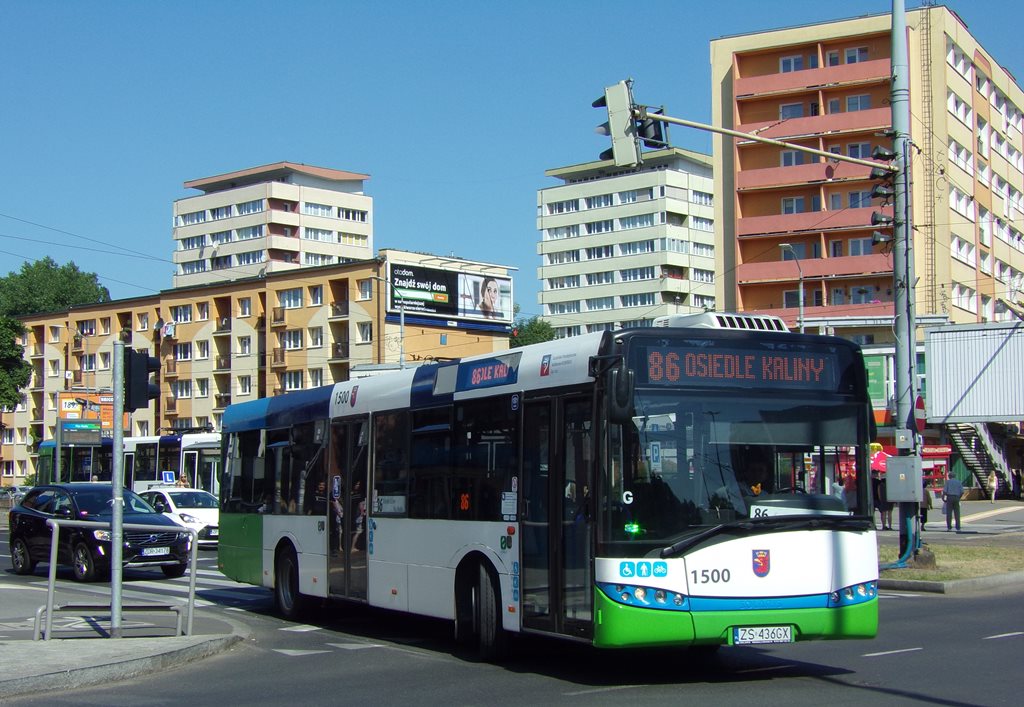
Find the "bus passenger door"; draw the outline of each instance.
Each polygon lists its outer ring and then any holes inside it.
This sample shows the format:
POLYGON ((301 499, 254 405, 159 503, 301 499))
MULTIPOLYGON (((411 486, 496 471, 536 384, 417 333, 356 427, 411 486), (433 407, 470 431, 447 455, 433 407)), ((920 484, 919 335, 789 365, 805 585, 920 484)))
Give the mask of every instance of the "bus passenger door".
POLYGON ((366 505, 368 441, 369 429, 368 421, 366 417, 359 419, 332 422, 328 482, 328 528, 329 532, 328 555, 329 594, 334 596, 365 600, 367 596, 367 564, 366 505))
POLYGON ((525 506, 522 516, 522 607, 524 626, 537 630, 577 636, 589 636, 591 632, 592 603, 590 483, 591 441, 590 401, 586 398, 531 402, 525 406, 523 431, 524 439, 523 497, 525 506))

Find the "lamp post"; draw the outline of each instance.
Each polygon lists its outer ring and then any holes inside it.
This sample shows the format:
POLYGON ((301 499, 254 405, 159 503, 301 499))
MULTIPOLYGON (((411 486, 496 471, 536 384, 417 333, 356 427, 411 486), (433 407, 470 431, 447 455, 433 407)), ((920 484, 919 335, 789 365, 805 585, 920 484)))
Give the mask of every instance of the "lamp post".
POLYGON ((399 320, 400 328, 399 335, 400 339, 399 360, 399 369, 404 371, 405 365, 404 335, 405 319, 405 306, 404 297, 400 291, 390 282, 386 279, 379 276, 371 275, 371 279, 379 281, 389 286, 394 294, 398 295, 400 301, 399 308, 399 320))
POLYGON ((802 269, 799 259, 792 245, 788 243, 780 243, 779 246, 784 253, 789 252, 792 256, 797 266, 799 282, 798 299, 799 304, 798 317, 798 325, 800 333, 804 333, 804 283, 802 269))

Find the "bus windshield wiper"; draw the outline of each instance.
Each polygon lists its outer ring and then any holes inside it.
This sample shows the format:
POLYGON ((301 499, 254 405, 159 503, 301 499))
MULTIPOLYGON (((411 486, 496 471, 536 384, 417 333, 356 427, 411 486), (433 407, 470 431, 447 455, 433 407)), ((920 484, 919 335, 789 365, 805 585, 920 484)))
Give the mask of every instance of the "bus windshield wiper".
POLYGON ((744 519, 713 526, 698 534, 683 539, 661 550, 659 554, 662 559, 677 556, 710 538, 725 532, 738 530, 763 532, 777 530, 822 529, 837 529, 864 530, 871 527, 871 522, 867 519, 844 516, 776 516, 751 519, 744 519))

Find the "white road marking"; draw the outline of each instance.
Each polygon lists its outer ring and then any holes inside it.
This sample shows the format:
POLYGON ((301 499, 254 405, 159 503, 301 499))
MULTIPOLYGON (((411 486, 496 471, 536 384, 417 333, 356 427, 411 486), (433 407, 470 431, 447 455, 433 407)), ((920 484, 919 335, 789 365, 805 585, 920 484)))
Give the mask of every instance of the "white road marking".
POLYGON ((386 647, 382 644, 360 643, 351 643, 347 644, 339 643, 327 643, 326 645, 346 650, 357 650, 371 648, 377 648, 386 647))
POLYGON ((1024 632, 1020 631, 1016 631, 1014 632, 999 634, 985 637, 981 640, 987 640, 1003 638, 1019 636, 1024 635, 1024 632))
POLYGON ((320 630, 321 627, 309 625, 297 625, 295 626, 284 627, 278 630, 284 631, 293 632, 310 632, 320 630))
POLYGON ((879 652, 873 653, 863 654, 862 657, 874 657, 890 655, 902 653, 919 651, 923 650, 923 647, 917 647, 913 648, 910 648, 879 652))
POLYGON ((274 651, 291 657, 298 657, 317 654, 329 653, 331 651, 319 650, 308 650, 286 649, 274 649, 274 651))

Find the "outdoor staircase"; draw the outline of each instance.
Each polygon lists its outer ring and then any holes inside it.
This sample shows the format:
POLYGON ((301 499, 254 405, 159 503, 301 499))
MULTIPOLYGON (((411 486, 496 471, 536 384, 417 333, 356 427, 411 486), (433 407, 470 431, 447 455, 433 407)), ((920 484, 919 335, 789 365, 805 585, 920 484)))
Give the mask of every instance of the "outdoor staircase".
POLYGON ((990 435, 984 423, 952 423, 946 425, 946 429, 955 449, 973 475, 978 485, 983 491, 986 497, 990 497, 991 493, 988 482, 989 473, 995 469, 998 489, 1005 490, 1010 488, 1005 459, 990 435))

